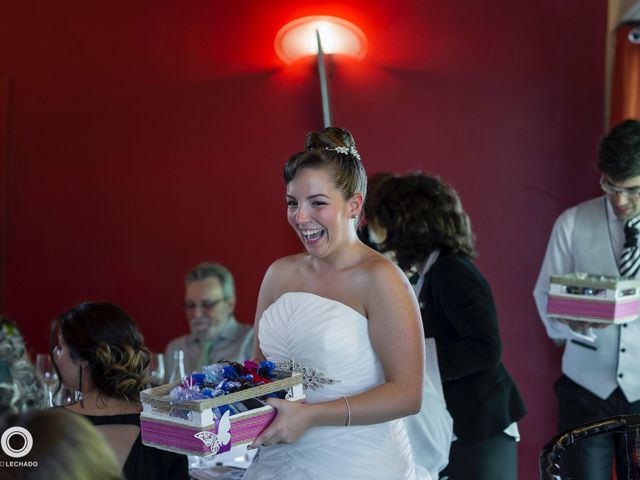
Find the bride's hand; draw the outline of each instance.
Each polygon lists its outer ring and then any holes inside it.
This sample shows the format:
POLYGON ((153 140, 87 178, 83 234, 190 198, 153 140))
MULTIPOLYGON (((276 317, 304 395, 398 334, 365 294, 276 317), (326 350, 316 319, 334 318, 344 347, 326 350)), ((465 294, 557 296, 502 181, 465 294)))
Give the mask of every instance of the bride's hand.
POLYGON ((267 446, 279 443, 293 443, 311 426, 308 406, 304 404, 275 398, 268 398, 265 403, 275 408, 277 413, 272 423, 255 438, 248 448, 253 449, 262 445, 267 446))

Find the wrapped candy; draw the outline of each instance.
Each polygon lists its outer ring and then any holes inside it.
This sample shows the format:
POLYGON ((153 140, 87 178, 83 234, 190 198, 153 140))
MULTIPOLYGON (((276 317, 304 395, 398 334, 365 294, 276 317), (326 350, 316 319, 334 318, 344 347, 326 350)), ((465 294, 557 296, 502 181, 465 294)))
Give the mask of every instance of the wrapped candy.
POLYGON ((257 362, 248 360, 241 364, 233 362, 218 363, 204 366, 200 372, 185 376, 180 383, 170 391, 170 398, 172 404, 208 398, 213 398, 246 389, 272 382, 275 378, 275 364, 268 361, 257 362))

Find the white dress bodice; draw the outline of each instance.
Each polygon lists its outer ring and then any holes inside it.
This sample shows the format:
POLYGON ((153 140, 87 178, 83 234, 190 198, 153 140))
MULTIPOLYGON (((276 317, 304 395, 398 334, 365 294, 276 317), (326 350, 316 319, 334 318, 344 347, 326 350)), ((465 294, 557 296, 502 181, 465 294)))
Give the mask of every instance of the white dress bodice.
MULTIPOLYGON (((290 292, 284 294, 266 309, 259 323, 259 340, 261 350, 268 360, 275 362, 293 361, 331 380, 314 389, 305 389, 306 401, 311 404, 359 394, 384 382, 383 370, 369 339, 368 319, 352 308, 337 301, 306 292, 290 292)), ((292 444, 262 447, 243 479, 248 480, 280 479, 313 480, 348 479, 417 479, 429 478, 426 472, 417 473, 403 419, 373 425, 342 427, 312 427, 292 444)))

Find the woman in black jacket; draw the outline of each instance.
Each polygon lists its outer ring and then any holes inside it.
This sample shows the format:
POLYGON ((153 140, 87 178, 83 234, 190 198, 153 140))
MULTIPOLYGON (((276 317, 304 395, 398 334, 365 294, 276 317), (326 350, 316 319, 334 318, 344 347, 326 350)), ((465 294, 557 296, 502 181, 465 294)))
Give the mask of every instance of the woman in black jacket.
POLYGON ((382 185, 373 205, 368 205, 370 232, 382 252, 390 254, 411 279, 420 304, 425 335, 435 338, 439 365, 447 407, 454 420, 454 433, 457 438, 452 444, 448 466, 442 473, 452 480, 506 480, 517 479, 517 461, 516 442, 519 437, 516 422, 525 415, 526 410, 517 388, 501 360, 502 348, 495 306, 490 287, 472 260, 475 255, 473 236, 468 218, 455 191, 437 177, 414 174, 390 179, 382 185))

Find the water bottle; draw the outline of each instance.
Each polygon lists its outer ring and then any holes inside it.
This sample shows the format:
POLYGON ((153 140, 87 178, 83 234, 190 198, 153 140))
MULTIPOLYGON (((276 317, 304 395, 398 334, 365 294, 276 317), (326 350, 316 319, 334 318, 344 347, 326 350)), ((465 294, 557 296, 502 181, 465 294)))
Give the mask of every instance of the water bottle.
POLYGON ((172 371, 169 377, 169 383, 175 383, 181 381, 186 375, 185 371, 184 360, 184 351, 180 350, 173 351, 172 371))

